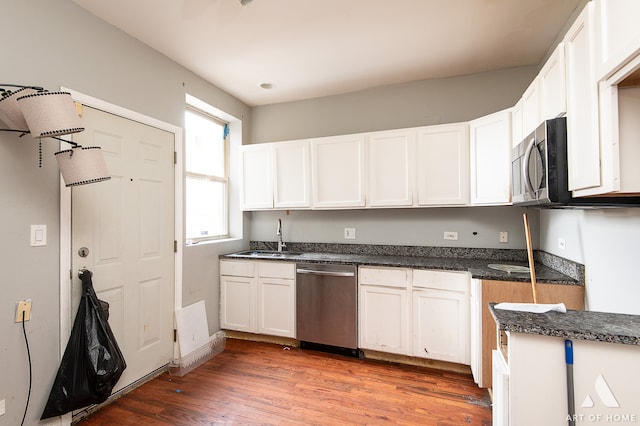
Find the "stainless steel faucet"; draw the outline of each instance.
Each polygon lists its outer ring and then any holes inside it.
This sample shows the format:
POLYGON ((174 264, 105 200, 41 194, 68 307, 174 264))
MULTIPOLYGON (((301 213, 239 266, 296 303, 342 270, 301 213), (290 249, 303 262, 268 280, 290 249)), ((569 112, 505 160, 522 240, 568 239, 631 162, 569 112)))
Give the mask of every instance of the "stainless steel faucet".
POLYGON ((286 250, 286 243, 283 242, 282 222, 281 219, 278 219, 277 226, 277 230, 276 234, 278 238, 278 249, 277 247, 278 252, 283 252, 281 251, 286 250))

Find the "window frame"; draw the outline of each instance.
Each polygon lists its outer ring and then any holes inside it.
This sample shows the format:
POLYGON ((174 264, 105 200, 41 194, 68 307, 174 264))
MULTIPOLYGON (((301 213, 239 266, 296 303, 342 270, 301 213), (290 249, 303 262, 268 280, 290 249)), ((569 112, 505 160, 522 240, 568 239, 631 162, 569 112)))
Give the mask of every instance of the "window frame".
MULTIPOLYGON (((205 242, 222 240, 230 238, 230 207, 229 203, 230 197, 229 191, 230 155, 230 136, 228 130, 223 140, 224 164, 224 176, 211 175, 194 172, 190 172, 187 167, 186 157, 188 156, 188 149, 187 128, 185 122, 185 167, 184 171, 185 183, 185 241, 186 245, 191 245, 205 242), (186 183, 188 178, 224 183, 224 205, 223 212, 225 233, 220 235, 199 237, 190 238, 187 234, 188 221, 187 208, 188 202, 186 188, 186 183)), ((222 125, 229 129, 229 122, 192 105, 187 103, 184 110, 185 114, 189 112, 196 114, 222 125)))

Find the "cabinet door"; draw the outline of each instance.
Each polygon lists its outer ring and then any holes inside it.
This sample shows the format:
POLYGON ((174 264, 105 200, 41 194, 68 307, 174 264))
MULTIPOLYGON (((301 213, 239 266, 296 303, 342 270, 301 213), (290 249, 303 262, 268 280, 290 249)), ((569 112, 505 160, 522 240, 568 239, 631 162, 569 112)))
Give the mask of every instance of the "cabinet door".
POLYGON ((530 132, 534 131, 541 122, 540 115, 540 78, 537 76, 525 91, 522 97, 522 121, 524 135, 528 135, 530 132))
POLYGON ((475 381, 479 386, 482 382, 482 281, 478 279, 472 279, 470 291, 470 328, 469 332, 470 338, 470 345, 469 349, 471 370, 475 381))
POLYGON ((368 349, 391 353, 409 355, 408 335, 409 317, 409 307, 407 303, 407 290, 403 289, 361 285, 359 292, 359 346, 363 349, 368 349))
POLYGON ((490 205, 509 204, 511 199, 511 110, 504 110, 475 120, 470 122, 470 137, 471 201, 472 205, 490 205))
POLYGON ((231 330, 256 333, 257 329, 257 285, 256 278, 231 276, 221 276, 220 284, 221 288, 221 303, 220 316, 221 328, 231 330))
POLYGON ((512 147, 514 147, 520 143, 524 139, 525 135, 523 133, 523 128, 522 105, 522 99, 520 99, 518 103, 512 108, 512 147))
POLYGON ((241 194, 242 210, 266 209, 273 208, 272 160, 272 144, 259 144, 253 145, 243 146, 241 152, 241 173, 242 179, 241 194))
POLYGON ((509 425, 509 370, 501 354, 498 350, 493 350, 492 355, 493 399, 492 416, 494 425, 509 425))
POLYGON ((320 208, 365 207, 364 186, 364 146, 364 136, 360 134, 324 138, 312 140, 312 167, 313 207, 320 208))
POLYGON ((465 205, 469 203, 469 135, 467 123, 424 127, 418 130, 417 151, 417 173, 418 205, 465 205))
POLYGON ((566 84, 565 55, 564 44, 561 42, 556 48, 539 73, 540 85, 541 109, 541 121, 562 116, 566 113, 566 84))
POLYGON ((433 290, 413 291, 413 326, 414 356, 464 364, 469 364, 467 352, 468 344, 468 303, 466 294, 456 292, 433 290))
POLYGON ((399 130, 395 131, 370 133, 367 138, 367 144, 369 156, 369 190, 368 205, 374 207, 397 206, 411 206, 413 202, 413 178, 415 159, 414 149, 415 130, 399 130))
POLYGON ((264 334, 295 338, 295 281, 292 279, 268 278, 260 278, 258 282, 259 293, 258 298, 259 302, 258 313, 259 318, 258 323, 258 332, 264 334))
POLYGON ((599 42, 597 66, 597 79, 607 78, 629 59, 640 53, 640 26, 637 19, 640 15, 640 2, 636 0, 595 0, 595 13, 597 25, 597 38, 599 42))
POLYGON ((308 140, 293 141, 281 142, 273 144, 274 170, 274 208, 307 208, 311 206, 310 183, 311 174, 310 169, 310 148, 308 140))
POLYGON ((569 189, 574 191, 600 185, 600 154, 597 93, 597 84, 594 74, 595 51, 594 47, 593 22, 593 3, 588 3, 567 33, 564 40, 567 77, 567 140, 569 183, 569 189))

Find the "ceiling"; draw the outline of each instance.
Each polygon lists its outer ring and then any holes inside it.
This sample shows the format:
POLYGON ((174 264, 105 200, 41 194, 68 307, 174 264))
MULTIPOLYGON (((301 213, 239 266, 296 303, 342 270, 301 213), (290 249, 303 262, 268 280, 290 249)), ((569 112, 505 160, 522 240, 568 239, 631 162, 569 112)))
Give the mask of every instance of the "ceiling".
POLYGON ((78 5, 156 50, 247 104, 254 106, 347 93, 381 86, 428 79, 463 75, 506 68, 539 64, 581 0, 252 0, 243 5, 238 0, 72 0, 78 5), (260 88, 261 83, 273 84, 271 89, 260 88))

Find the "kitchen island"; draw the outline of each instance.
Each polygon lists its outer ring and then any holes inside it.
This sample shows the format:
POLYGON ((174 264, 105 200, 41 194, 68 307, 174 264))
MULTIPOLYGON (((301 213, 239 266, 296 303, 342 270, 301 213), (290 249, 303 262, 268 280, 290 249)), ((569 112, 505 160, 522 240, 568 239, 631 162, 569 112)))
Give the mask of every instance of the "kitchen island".
POLYGON ((640 423, 640 400, 638 396, 638 384, 640 380, 640 371, 637 367, 640 356, 640 316, 623 314, 585 311, 549 312, 540 314, 498 309, 495 304, 490 304, 490 310, 496 322, 499 349, 494 351, 494 418, 498 424, 518 425, 523 424, 566 425, 568 420, 568 396, 567 364, 565 358, 565 341, 569 340, 573 347, 573 389, 575 408, 573 418, 577 425, 624 423, 640 423))

